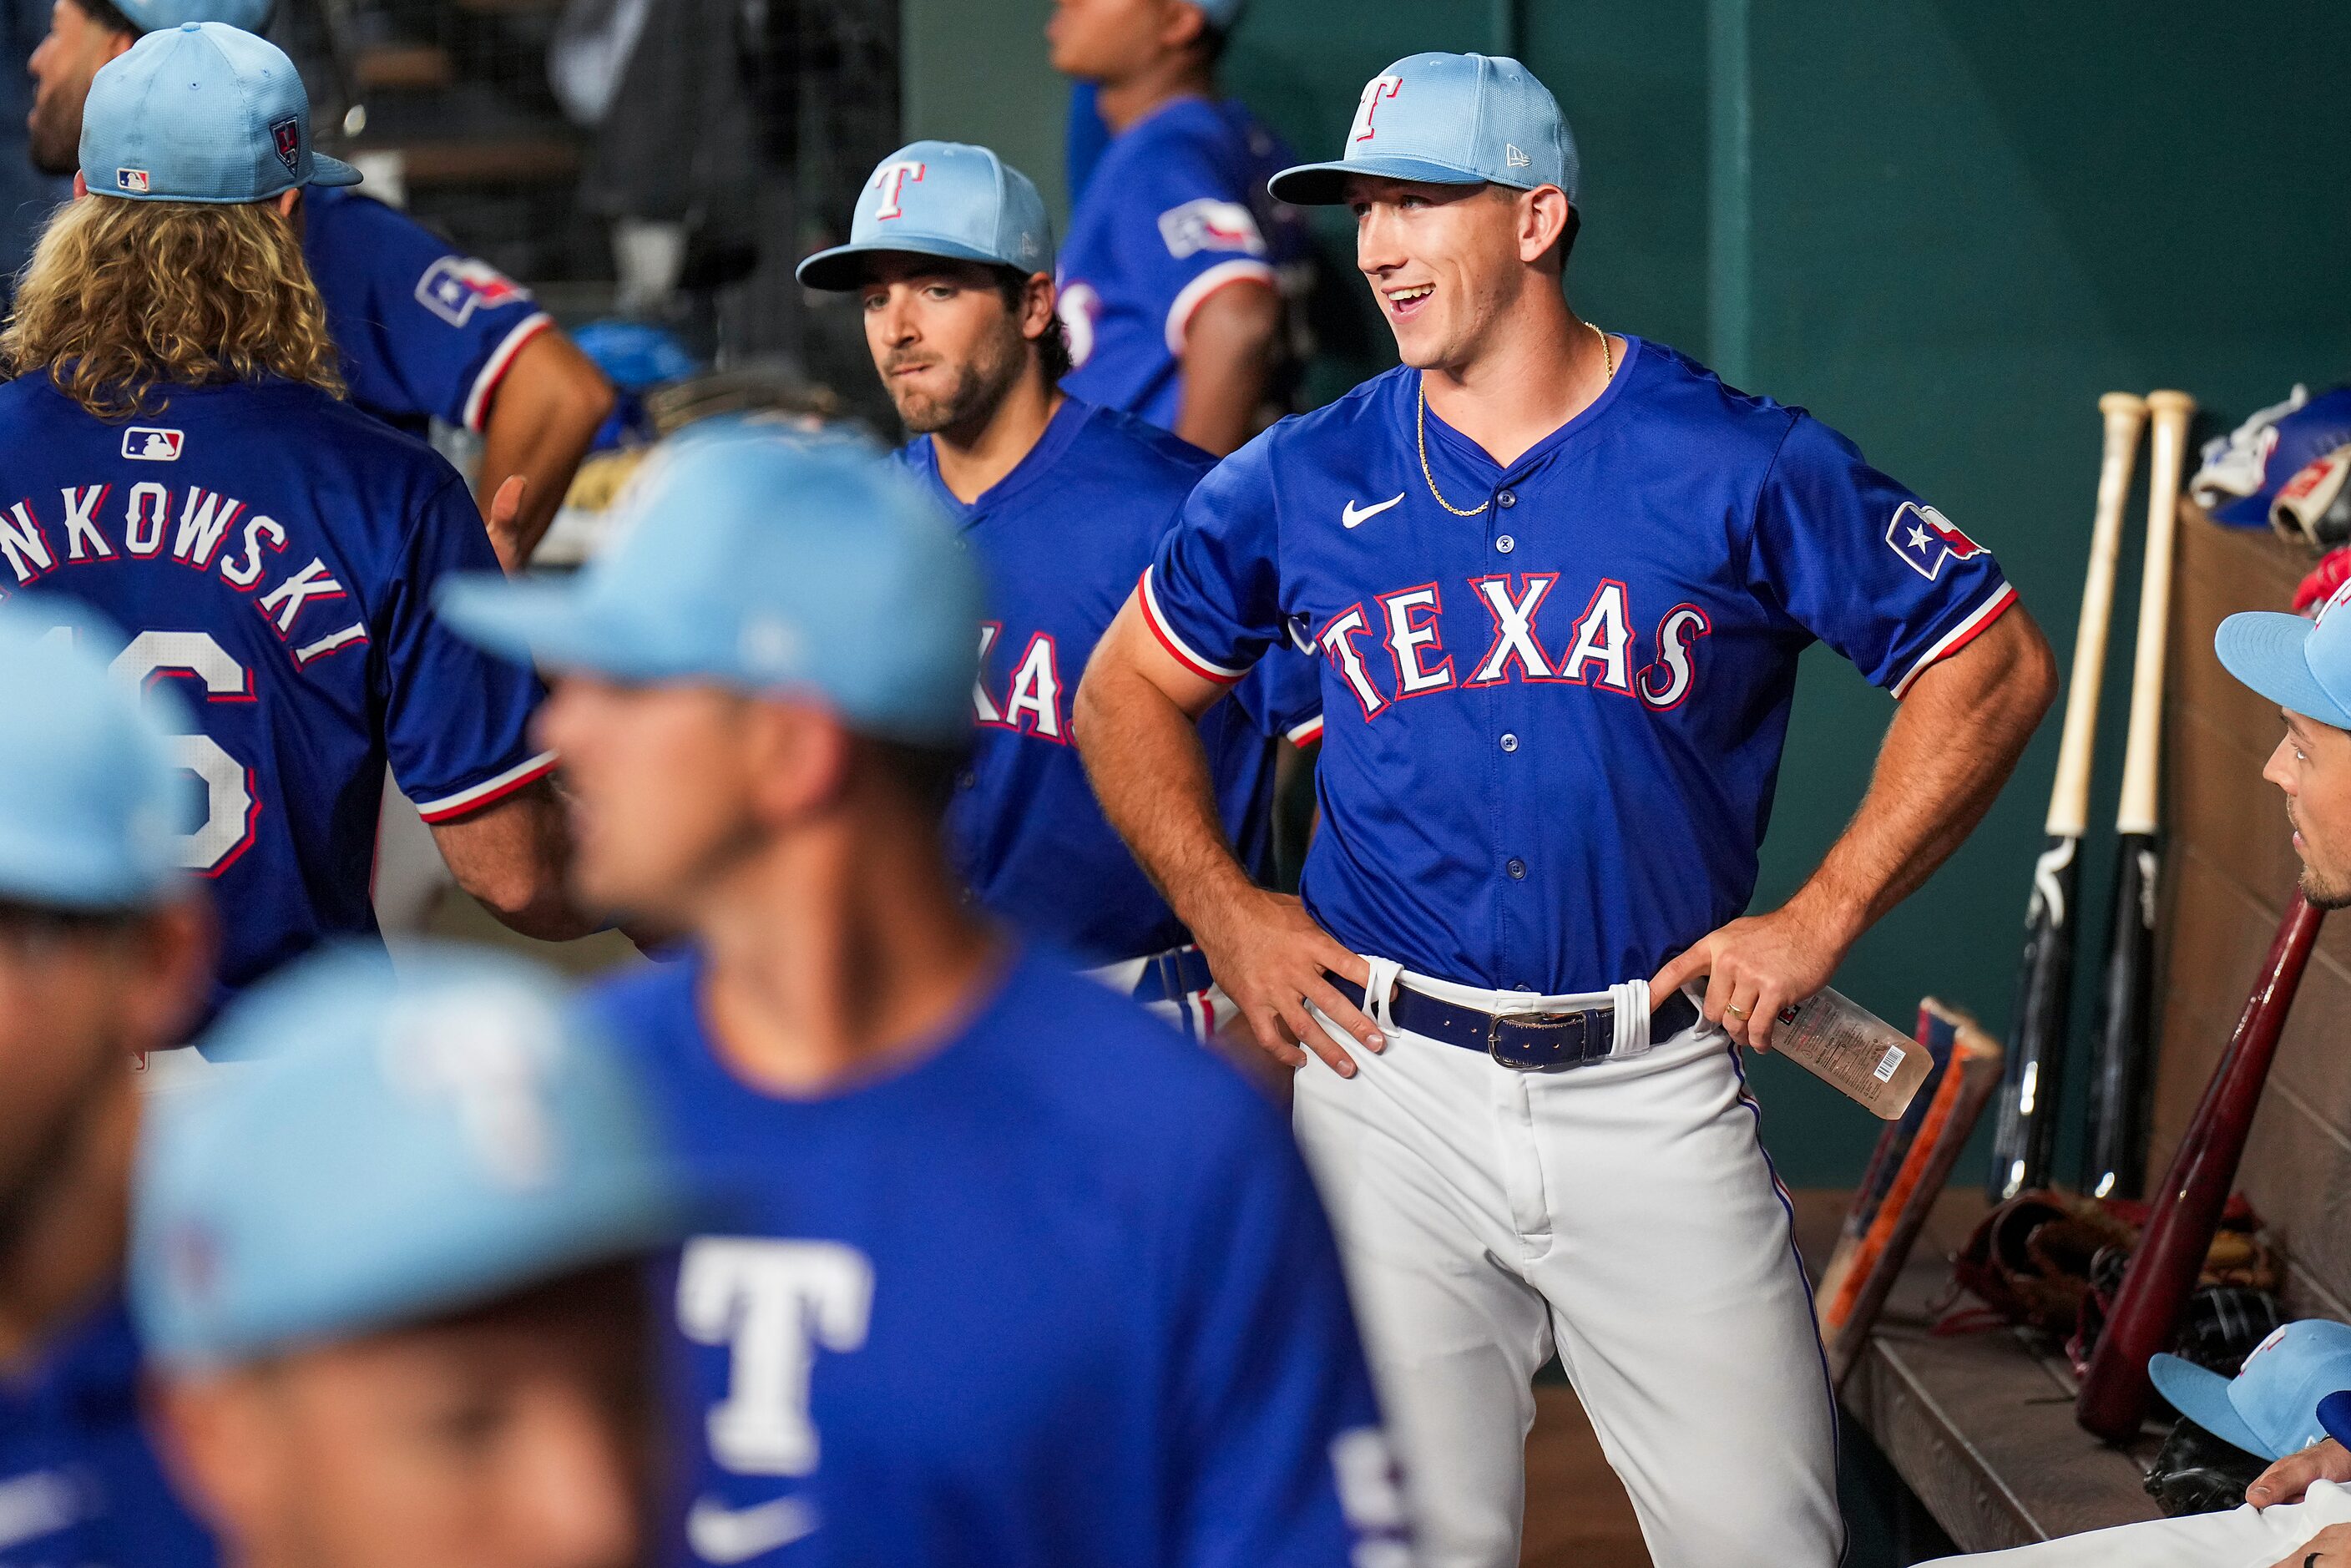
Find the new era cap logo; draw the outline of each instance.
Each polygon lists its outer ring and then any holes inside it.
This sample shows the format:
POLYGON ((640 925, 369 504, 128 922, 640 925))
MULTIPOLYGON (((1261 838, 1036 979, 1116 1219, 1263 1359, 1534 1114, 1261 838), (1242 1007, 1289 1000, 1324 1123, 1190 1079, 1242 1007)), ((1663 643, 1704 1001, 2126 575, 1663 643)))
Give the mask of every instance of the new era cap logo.
POLYGON ((123 167, 117 170, 116 179, 118 190, 145 194, 150 189, 150 175, 147 170, 123 167))
POLYGON ((168 428, 131 426, 125 429, 120 454, 126 459, 153 461, 176 461, 182 454, 184 438, 183 431, 168 428))
POLYGON ((1531 166, 1531 161, 1529 155, 1513 144, 1506 143, 1506 163, 1508 167, 1515 168, 1531 166))

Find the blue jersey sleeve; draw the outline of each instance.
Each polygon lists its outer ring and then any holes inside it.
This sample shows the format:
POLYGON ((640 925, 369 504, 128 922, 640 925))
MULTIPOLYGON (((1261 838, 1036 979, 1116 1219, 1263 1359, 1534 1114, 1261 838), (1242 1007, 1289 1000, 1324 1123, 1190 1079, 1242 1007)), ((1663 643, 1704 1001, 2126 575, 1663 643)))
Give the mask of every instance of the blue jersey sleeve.
POLYGON ((1196 674, 1226 685, 1238 680, 1285 633, 1280 599, 1278 517, 1270 478, 1270 444, 1276 431, 1258 436, 1207 474, 1190 495, 1178 523, 1164 538, 1140 585, 1145 618, 1155 635, 1177 661, 1196 674))
POLYGON ((497 386, 524 344, 553 323, 528 291, 483 261, 455 254, 444 242, 402 213, 364 197, 345 196, 310 214, 313 231, 306 249, 329 307, 331 329, 344 350, 354 401, 371 411, 397 418, 430 416, 474 431, 483 428, 497 386))
POLYGON ((1123 277, 1139 281, 1161 317, 1167 350, 1180 358, 1191 317, 1204 300, 1225 285, 1246 280, 1279 287, 1268 244, 1250 201, 1246 171, 1238 159, 1223 155, 1207 137, 1186 135, 1155 142, 1150 159, 1134 161, 1131 171, 1136 180, 1120 197, 1134 217, 1116 230, 1123 277))
POLYGON ((527 732, 543 691, 533 672, 492 656, 452 634, 431 609, 440 580, 453 572, 495 572, 498 567, 477 510, 454 473, 414 523, 387 601, 380 640, 384 647, 387 683, 384 737, 394 777, 428 824, 453 821, 475 811, 553 770, 555 757, 535 749, 527 732))
POLYGON ((1867 679, 1900 696, 1924 670, 1963 645, 2013 603, 2015 595, 1991 553, 1911 491, 1869 465, 1851 442, 1807 414, 1796 414, 1758 498, 1749 564, 1751 588, 1855 665, 1867 679))
POLYGON ((1398 1477, 1383 1430, 1332 1233, 1302 1162, 1285 1129, 1270 1113, 1248 1118, 1200 1167, 1182 1269, 1186 1297, 1178 1340, 1174 1491, 1182 1513, 1169 1562, 1188 1568, 1330 1568, 1348 1563, 1404 1561, 1406 1524, 1398 1477))

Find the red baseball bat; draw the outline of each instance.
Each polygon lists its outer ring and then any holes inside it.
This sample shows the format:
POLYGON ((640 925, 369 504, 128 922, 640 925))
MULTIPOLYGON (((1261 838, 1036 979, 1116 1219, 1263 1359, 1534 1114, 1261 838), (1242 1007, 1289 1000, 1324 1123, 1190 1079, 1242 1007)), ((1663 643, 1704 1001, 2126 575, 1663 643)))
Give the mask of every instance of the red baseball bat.
POLYGON ((2171 1348, 2181 1310, 2197 1281, 2238 1169, 2280 1036, 2324 915, 2297 893, 2287 908, 2262 969, 2154 1201, 2144 1233, 2130 1260, 2078 1394, 2075 1416, 2082 1427, 2109 1442, 2126 1442, 2138 1433, 2150 1391, 2147 1367, 2150 1355, 2171 1348))

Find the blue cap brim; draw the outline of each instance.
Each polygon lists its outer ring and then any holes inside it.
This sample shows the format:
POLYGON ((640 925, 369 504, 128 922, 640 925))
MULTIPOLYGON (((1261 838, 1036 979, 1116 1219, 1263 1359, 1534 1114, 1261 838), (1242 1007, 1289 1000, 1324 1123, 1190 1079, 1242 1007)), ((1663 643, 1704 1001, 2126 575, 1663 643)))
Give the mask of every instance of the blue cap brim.
POLYGON ((2305 646, 2314 623, 2300 616, 2273 612, 2249 612, 2229 615, 2215 633, 2215 651, 2224 667, 2241 683, 2286 709, 2335 727, 2351 728, 2351 714, 2322 687, 2309 667, 2305 646))
POLYGON ((2229 1379, 2169 1353, 2152 1355, 2147 1371, 2157 1389, 2176 1409, 2203 1429, 2250 1454, 2270 1460, 2283 1457, 2270 1450, 2238 1413, 2229 1397, 2229 1379))
POLYGON ((354 165, 314 151, 312 154, 312 172, 307 183, 324 186, 348 186, 361 183, 363 180, 362 172, 354 165))
POLYGON ((584 670, 624 680, 658 678, 678 673, 640 656, 635 628, 588 601, 571 582, 516 581, 490 574, 470 573, 448 580, 435 597, 438 617, 462 638, 515 663, 555 669, 584 670))
POLYGON ((1373 156, 1349 161, 1338 161, 1299 165, 1280 171, 1268 181, 1268 190, 1276 199, 1293 205, 1335 205, 1346 202, 1345 186, 1349 176, 1360 176, 1447 185, 1509 183, 1481 172, 1432 161, 1398 156, 1373 156))
MULTIPOLYGON (((812 254, 799 264, 794 276, 803 287, 824 291, 847 291, 858 288, 865 277, 862 258, 870 254, 898 254, 932 256, 1019 269, 1019 265, 971 246, 946 238, 914 234, 892 236, 889 242, 851 243, 812 254)), ((1026 271, 1050 271, 1050 267, 1026 269, 1026 271)))

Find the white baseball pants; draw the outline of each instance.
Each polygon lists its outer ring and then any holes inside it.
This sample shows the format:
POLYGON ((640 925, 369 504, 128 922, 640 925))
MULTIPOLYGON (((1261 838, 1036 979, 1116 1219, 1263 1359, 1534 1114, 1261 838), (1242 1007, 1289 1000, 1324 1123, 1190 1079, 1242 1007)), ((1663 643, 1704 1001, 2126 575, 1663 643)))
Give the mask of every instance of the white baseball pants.
MULTIPOLYGON (((1530 1382, 1555 1347, 1633 1503, 1656 1568, 1834 1568, 1844 1542, 1835 1490, 1834 1416, 1806 1282, 1793 1247, 1792 1213, 1761 1145, 1757 1114, 1728 1037, 1702 1024, 1639 1055, 1554 1073, 1521 1073, 1461 1047, 1394 1029, 1382 999, 1374 1009, 1390 1041, 1378 1055, 1352 1046, 1360 1072, 1349 1081, 1312 1060, 1295 1075, 1295 1129, 1337 1230, 1386 1417, 1406 1470, 1422 1568, 1516 1568, 1524 1498, 1524 1443, 1536 1410, 1530 1382)), ((1416 988, 1484 1009, 1557 1010, 1607 999, 1487 992, 1406 975, 1416 988)), ((1373 993, 1384 998, 1393 962, 1374 961, 1373 993)))
POLYGON ((2247 1506, 2227 1512, 2140 1522, 1999 1552, 1940 1560, 1928 1568, 2271 1568, 2278 1563, 2298 1563, 2308 1542, 2329 1526, 2351 1523, 2351 1490, 2324 1479, 2312 1485, 2303 1503, 2274 1506, 2259 1512, 2247 1506))

